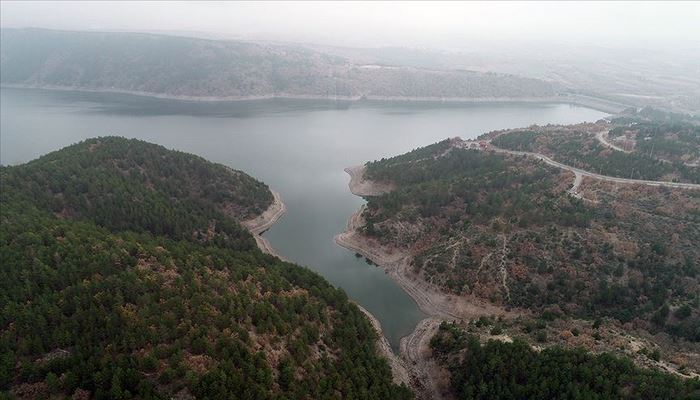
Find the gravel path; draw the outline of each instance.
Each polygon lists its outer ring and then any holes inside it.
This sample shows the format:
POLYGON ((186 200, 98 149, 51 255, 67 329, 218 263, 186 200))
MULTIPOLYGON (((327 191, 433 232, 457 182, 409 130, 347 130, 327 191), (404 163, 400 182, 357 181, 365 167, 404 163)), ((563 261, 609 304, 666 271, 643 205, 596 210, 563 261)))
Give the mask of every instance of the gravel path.
POLYGON ((596 137, 599 142, 604 146, 617 151, 628 153, 632 152, 627 150, 626 150, 608 141, 607 138, 608 131, 601 131, 596 133, 596 137))

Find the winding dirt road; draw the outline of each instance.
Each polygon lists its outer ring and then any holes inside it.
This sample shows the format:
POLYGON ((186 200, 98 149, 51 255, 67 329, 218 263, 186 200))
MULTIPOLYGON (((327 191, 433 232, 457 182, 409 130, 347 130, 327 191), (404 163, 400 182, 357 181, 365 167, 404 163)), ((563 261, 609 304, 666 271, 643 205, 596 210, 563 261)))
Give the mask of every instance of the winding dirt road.
POLYGON ((445 392, 449 378, 437 364, 433 358, 430 349, 430 341, 437 331, 440 324, 443 320, 438 318, 426 318, 419 322, 412 334, 401 339, 400 346, 400 353, 408 366, 408 371, 410 378, 410 385, 414 390, 417 399, 445 399, 450 397, 445 392))
POLYGON ((607 131, 601 131, 596 133, 596 137, 599 142, 604 146, 617 151, 628 153, 632 151, 626 150, 608 141, 606 137, 609 132, 607 131))

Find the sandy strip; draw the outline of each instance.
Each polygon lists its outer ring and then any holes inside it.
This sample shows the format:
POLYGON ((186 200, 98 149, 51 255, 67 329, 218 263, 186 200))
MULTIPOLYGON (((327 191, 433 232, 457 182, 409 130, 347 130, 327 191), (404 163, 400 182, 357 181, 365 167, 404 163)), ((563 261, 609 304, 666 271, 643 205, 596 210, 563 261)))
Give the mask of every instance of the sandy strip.
MULTIPOLYGON (((416 303, 423 312, 430 316, 419 323, 413 333, 401 339, 400 356, 410 378, 410 384, 418 399, 438 399, 446 397, 446 389, 449 384, 449 379, 444 370, 437 365, 431 357, 430 341, 441 321, 447 321, 468 319, 483 315, 503 315, 510 314, 503 309, 475 298, 447 294, 425 281, 414 273, 411 266, 411 255, 405 250, 384 246, 372 239, 361 234, 357 229, 364 225, 362 214, 366 206, 362 207, 349 217, 345 231, 335 236, 335 242, 340 246, 362 255, 381 267, 416 303)), ((376 187, 374 182, 363 179, 364 166, 345 168, 351 178, 350 189, 356 195, 374 195, 391 190, 391 186, 382 184, 376 187)))
POLYGON ((433 317, 448 320, 462 319, 485 314, 493 314, 500 315, 504 314, 503 309, 475 299, 443 293, 438 289, 423 280, 414 273, 410 264, 410 255, 400 250, 383 246, 375 241, 360 234, 357 229, 365 224, 362 215, 365 205, 350 217, 345 231, 335 236, 335 242, 340 246, 357 253, 369 259, 384 269, 387 273, 417 304, 423 312, 433 317))
POLYGON ((349 190, 354 194, 358 196, 378 196, 393 190, 395 186, 388 184, 380 184, 376 182, 365 180, 364 175, 366 168, 364 165, 349 167, 343 170, 350 175, 349 190))
POLYGON ((268 229, 283 216, 286 211, 286 207, 281 198, 280 194, 274 191, 270 191, 273 195, 273 202, 264 212, 255 218, 243 221, 242 224, 252 233, 258 235, 262 233, 268 229))
POLYGON ((573 167, 554 160, 548 156, 538 153, 510 150, 500 148, 490 144, 489 150, 499 153, 511 154, 519 156, 529 156, 540 160, 552 166, 562 169, 567 170, 579 175, 605 181, 623 184, 641 184, 651 186, 657 186, 696 190, 700 189, 700 184, 680 182, 646 180, 623 178, 599 174, 578 168, 573 167))
POLYGON ((393 380, 395 384, 404 384, 410 387, 411 383, 410 376, 405 362, 395 354, 394 354, 388 341, 384 335, 380 322, 375 316, 359 304, 353 301, 354 304, 367 316, 378 335, 377 344, 381 353, 387 360, 392 370, 393 380))
POLYGON ((447 399, 451 397, 448 390, 450 379, 449 373, 439 366, 436 361, 432 358, 432 351, 430 345, 430 341, 437 331, 442 320, 437 318, 426 318, 418 323, 413 333, 401 339, 400 346, 400 352, 407 365, 410 365, 409 372, 413 388, 417 399, 447 399))
POLYGON ((252 219, 242 221, 241 224, 250 231, 254 238, 259 249, 264 253, 272 255, 286 261, 288 261, 280 256, 273 248, 267 239, 262 236, 262 234, 281 218, 286 212, 286 207, 281 198, 280 194, 274 191, 271 191, 273 195, 273 203, 262 214, 252 219))

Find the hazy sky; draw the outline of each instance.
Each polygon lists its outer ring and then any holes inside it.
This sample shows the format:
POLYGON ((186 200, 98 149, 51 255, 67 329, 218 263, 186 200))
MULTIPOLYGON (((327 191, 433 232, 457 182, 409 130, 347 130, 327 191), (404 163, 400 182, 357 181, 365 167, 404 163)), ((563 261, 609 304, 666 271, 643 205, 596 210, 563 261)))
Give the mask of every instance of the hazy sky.
POLYGON ((500 3, 414 2, 341 2, 164 2, 17 2, 1 1, 0 24, 4 27, 39 27, 82 30, 179 31, 197 31, 242 38, 297 41, 356 46, 394 46, 456 48, 466 48, 477 42, 509 43, 526 41, 663 48, 673 43, 686 47, 700 43, 700 2, 621 2, 613 3, 591 2, 504 2, 500 3))

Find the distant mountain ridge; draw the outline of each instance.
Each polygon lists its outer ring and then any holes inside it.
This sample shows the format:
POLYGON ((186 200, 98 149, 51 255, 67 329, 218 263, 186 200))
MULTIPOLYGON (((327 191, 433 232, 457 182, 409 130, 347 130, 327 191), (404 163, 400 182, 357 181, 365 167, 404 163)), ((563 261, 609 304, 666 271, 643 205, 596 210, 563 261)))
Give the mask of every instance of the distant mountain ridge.
POLYGON ((212 40, 139 33, 76 32, 35 29, 3 29, 0 35, 0 83, 8 85, 128 92, 176 97, 205 98, 295 97, 445 99, 484 99, 553 98, 562 93, 562 88, 549 82, 512 75, 455 70, 433 70, 420 68, 354 64, 345 58, 298 46, 261 44, 249 42, 212 40))

